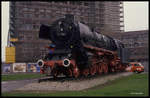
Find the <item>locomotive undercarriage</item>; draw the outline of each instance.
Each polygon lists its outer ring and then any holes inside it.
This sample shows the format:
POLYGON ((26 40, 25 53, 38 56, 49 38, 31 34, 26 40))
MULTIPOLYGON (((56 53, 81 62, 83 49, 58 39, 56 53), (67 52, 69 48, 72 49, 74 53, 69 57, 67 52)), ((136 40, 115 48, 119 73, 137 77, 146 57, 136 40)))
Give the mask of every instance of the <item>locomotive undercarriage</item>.
POLYGON ((87 68, 81 69, 80 69, 76 63, 76 62, 73 58, 69 60, 68 58, 68 62, 70 62, 68 66, 66 66, 67 64, 67 60, 65 65, 64 62, 65 62, 64 60, 60 60, 54 61, 55 60, 48 61, 44 61, 43 66, 41 69, 41 73, 51 75, 55 78, 62 74, 66 76, 67 77, 73 77, 78 78, 79 76, 83 76, 88 77, 86 76, 92 75, 92 76, 96 74, 102 75, 100 74, 105 74, 113 72, 117 72, 124 71, 124 69, 127 67, 123 65, 118 57, 116 52, 114 52, 100 48, 95 47, 91 46, 84 45, 85 50, 91 53, 93 55, 89 58, 89 62, 92 63, 87 68))

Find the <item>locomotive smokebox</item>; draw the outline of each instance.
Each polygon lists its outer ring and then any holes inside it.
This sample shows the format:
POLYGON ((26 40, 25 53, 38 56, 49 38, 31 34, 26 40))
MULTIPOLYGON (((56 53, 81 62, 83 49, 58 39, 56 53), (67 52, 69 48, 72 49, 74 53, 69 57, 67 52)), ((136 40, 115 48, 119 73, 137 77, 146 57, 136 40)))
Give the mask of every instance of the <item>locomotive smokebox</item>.
POLYGON ((73 22, 74 22, 74 15, 70 14, 66 14, 65 17, 68 21, 73 22))

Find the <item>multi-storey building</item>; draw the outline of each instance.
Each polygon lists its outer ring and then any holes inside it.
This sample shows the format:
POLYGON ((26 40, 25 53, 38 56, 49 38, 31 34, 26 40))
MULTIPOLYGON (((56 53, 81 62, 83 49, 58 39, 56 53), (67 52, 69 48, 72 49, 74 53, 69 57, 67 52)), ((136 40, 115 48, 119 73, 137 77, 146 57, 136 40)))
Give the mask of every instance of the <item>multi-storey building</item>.
MULTIPOLYGON (((91 28, 95 28, 95 30, 99 32, 107 30, 111 30, 111 32, 114 32, 119 33, 124 31, 123 28, 124 27, 123 20, 123 3, 118 1, 116 2, 101 1, 103 2, 97 1, 72 1, 56 2, 52 1, 42 2, 33 1, 27 2, 18 2, 12 1, 14 2, 10 2, 10 25, 8 41, 8 46, 9 46, 7 50, 10 50, 10 51, 6 53, 7 57, 10 57, 9 53, 12 52, 9 47, 13 47, 13 51, 15 52, 12 56, 13 56, 13 62, 35 62, 38 60, 37 59, 41 58, 42 54, 47 51, 44 47, 44 46, 49 44, 50 42, 51 41, 39 39, 38 36, 39 29, 41 24, 45 24, 49 25, 50 24, 55 20, 57 19, 65 16, 65 14, 73 14, 77 20, 78 20, 85 23, 86 24, 91 28)), ((6 58, 6 62, 7 60, 9 58, 6 58)))
POLYGON ((148 70, 148 65, 149 61, 148 58, 149 60, 148 53, 149 55, 148 50, 149 47, 148 42, 149 42, 148 39, 148 32, 150 31, 146 30, 142 30, 138 31, 130 31, 126 32, 119 34, 121 33, 115 33, 109 34, 115 38, 119 39, 120 40, 125 44, 125 48, 128 48, 129 52, 130 52, 129 57, 129 61, 132 62, 141 62, 146 68, 144 69, 148 70))
POLYGON ((123 33, 121 38, 124 43, 126 48, 129 48, 130 52, 130 61, 144 62, 148 62, 148 30, 142 30, 140 31, 135 31, 127 32, 123 33))

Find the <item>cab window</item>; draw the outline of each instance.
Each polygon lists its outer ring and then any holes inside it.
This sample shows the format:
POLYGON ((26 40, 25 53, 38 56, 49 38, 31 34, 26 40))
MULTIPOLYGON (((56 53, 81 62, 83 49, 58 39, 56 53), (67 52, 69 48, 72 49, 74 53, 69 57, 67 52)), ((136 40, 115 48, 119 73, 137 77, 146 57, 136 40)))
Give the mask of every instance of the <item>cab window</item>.
POLYGON ((132 66, 132 64, 129 64, 129 66, 132 66))
POLYGON ((139 64, 134 64, 134 66, 139 66, 139 64))

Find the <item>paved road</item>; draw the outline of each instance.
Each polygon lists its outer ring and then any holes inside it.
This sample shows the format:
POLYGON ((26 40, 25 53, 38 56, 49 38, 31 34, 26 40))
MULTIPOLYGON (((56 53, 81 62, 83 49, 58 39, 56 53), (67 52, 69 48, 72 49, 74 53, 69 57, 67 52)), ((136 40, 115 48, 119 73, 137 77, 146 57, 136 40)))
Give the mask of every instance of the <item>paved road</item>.
POLYGON ((38 81, 38 79, 31 79, 29 80, 24 80, 10 81, 6 81, 5 83, 5 81, 1 83, 2 88, 2 92, 8 92, 18 88, 22 87, 27 84, 30 83, 34 83, 38 81))

